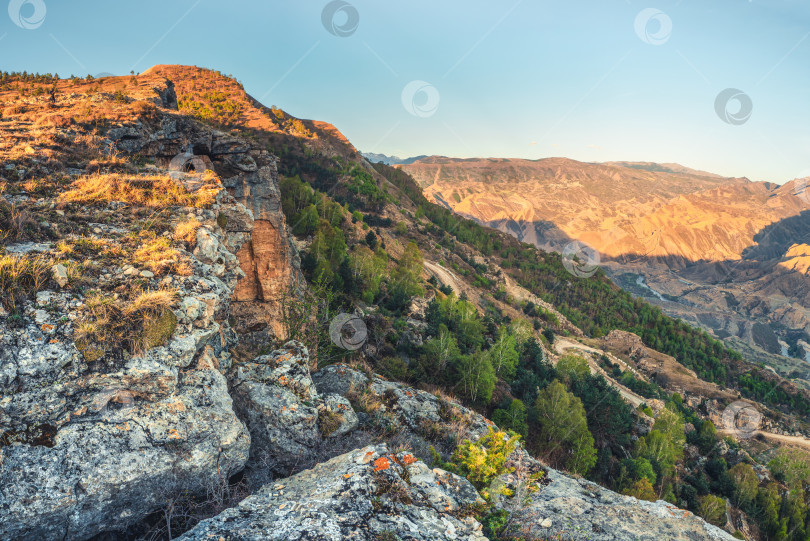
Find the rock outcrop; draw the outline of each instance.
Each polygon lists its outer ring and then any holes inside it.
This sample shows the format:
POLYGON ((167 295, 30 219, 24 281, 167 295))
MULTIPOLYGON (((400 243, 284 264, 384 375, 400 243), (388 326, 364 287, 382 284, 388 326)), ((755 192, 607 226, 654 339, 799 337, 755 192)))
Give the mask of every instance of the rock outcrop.
MULTIPOLYGON (((230 205, 217 214, 218 223, 227 233, 224 243, 237 258, 244 275, 233 292, 232 314, 236 323, 234 327, 241 337, 241 349, 254 352, 271 338, 283 338, 280 305, 281 298, 299 280, 300 266, 297 253, 289 239, 286 222, 282 212, 276 158, 261 146, 205 126, 186 117, 166 114, 153 123, 141 122, 110 130, 107 135, 119 150, 155 159, 157 166, 179 168, 182 172, 189 169, 198 174, 194 167, 212 167, 229 193, 240 205, 230 205)), ((156 88, 161 88, 171 83, 163 79, 156 88)))
POLYGON ((531 539, 586 539, 594 541, 624 541, 630 539, 641 541, 656 541, 660 540, 685 541, 699 540, 728 541, 736 539, 725 531, 706 522, 689 512, 663 501, 649 502, 626 496, 622 496, 583 479, 573 479, 555 470, 549 469, 547 473, 548 484, 535 494, 528 506, 518 512, 519 534, 531 539))
MULTIPOLYGON (((565 539, 607 541, 670 539, 677 540, 732 540, 732 536, 689 512, 663 501, 648 502, 615 493, 583 479, 576 479, 554 469, 545 467, 522 451, 518 457, 529 471, 546 470, 542 485, 525 506, 516 506, 507 499, 500 499, 497 504, 516 512, 514 533, 529 539, 546 539, 559 537, 565 539)), ((312 376, 319 390, 347 394, 359 410, 365 408, 372 413, 360 413, 362 426, 378 427, 388 421, 401 439, 408 441, 416 455, 424 451, 423 444, 430 443, 439 451, 448 451, 453 447, 446 442, 467 438, 475 439, 485 434, 492 423, 480 415, 451 401, 401 384, 389 382, 376 377, 370 380, 363 374, 344 365, 334 365, 325 368, 312 376)), ((514 485, 513 475, 507 474, 499 482, 508 487, 514 485)))
MULTIPOLYGON (((83 356, 74 340, 74 321, 88 299, 66 291, 42 291, 25 307, 22 327, 0 324, 0 511, 0 539, 86 539, 104 531, 123 529, 164 504, 167 496, 185 491, 200 492, 244 468, 251 439, 245 426, 235 414, 224 373, 231 361, 229 350, 236 337, 223 317, 241 272, 235 257, 225 247, 222 229, 205 226, 198 231, 195 253, 185 252, 192 270, 189 276, 169 275, 162 279, 153 278, 149 288, 171 288, 180 294, 171 316, 175 323, 166 343, 137 355, 107 355, 95 361, 86 348, 83 356)), ((96 285, 111 291, 132 281, 122 268, 108 268, 96 285)))
POLYGON ((251 461, 285 476, 311 461, 321 437, 318 425, 319 412, 315 402, 321 400, 309 375, 309 356, 306 348, 297 342, 289 342, 284 348, 239 365, 232 377, 232 392, 238 413, 245 421, 252 436, 251 461))
POLYGON ((407 452, 391 453, 385 444, 356 450, 332 459, 284 480, 266 486, 238 506, 200 524, 180 538, 189 541, 219 539, 306 541, 340 541, 346 539, 373 541, 382 539, 454 541, 485 541, 480 524, 470 516, 468 509, 483 502, 474 487, 465 479, 444 471, 430 468, 407 452))

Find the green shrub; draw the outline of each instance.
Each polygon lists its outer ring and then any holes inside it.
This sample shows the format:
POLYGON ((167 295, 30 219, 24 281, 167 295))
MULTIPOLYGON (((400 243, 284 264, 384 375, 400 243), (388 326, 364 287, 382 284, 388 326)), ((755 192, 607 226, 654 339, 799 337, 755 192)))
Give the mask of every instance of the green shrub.
POLYGON ((487 489, 493 480, 503 474, 510 473, 514 470, 505 466, 508 458, 517 447, 521 436, 515 434, 509 435, 502 431, 495 431, 492 427, 488 427, 488 434, 476 441, 466 440, 459 445, 454 452, 449 463, 442 463, 434 453, 434 461, 438 461, 443 468, 466 477, 487 498, 487 489))

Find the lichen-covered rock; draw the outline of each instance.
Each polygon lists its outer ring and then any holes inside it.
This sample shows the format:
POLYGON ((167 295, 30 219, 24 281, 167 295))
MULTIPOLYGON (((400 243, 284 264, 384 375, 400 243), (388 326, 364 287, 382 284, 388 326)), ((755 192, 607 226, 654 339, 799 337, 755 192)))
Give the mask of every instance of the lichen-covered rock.
POLYGON ((328 365, 312 375, 312 378, 319 392, 325 394, 336 394, 346 396, 353 388, 358 389, 368 386, 368 378, 363 374, 343 364, 328 365))
POLYGON ((323 436, 336 438, 344 435, 358 427, 358 418, 349 401, 344 397, 337 394, 329 394, 322 397, 322 404, 319 408, 319 426, 323 436), (325 429, 325 419, 331 421, 332 425, 325 429))
POLYGON ((374 541, 388 537, 405 541, 427 540, 446 541, 485 541, 480 524, 463 510, 483 501, 467 480, 440 470, 431 470, 409 453, 391 454, 385 444, 352 451, 291 477, 263 487, 259 492, 216 517, 203 522, 180 538, 189 541, 218 539, 306 541, 340 541, 346 539, 374 541))
POLYGON ((174 492, 204 490, 224 476, 238 472, 246 462, 250 436, 234 413, 224 377, 216 370, 194 370, 182 372, 136 358, 122 372, 57 384, 39 394, 43 402, 38 404, 25 392, 18 402, 14 396, 2 404, 13 420, 0 449, 0 539, 86 539, 103 531, 122 528, 137 521, 162 504, 174 492), (35 416, 23 410, 27 406, 34 408, 35 416), (27 427, 20 423, 24 420, 31 422, 27 427))
POLYGON ((565 539, 601 541, 624 541, 630 539, 641 541, 657 541, 663 539, 677 541, 695 541, 699 540, 728 541, 735 539, 730 534, 706 522, 689 512, 663 501, 649 502, 615 493, 583 479, 574 479, 549 468, 547 474, 548 484, 535 494, 528 506, 518 512, 517 522, 520 526, 517 533, 529 539, 545 539, 561 537, 565 539))
POLYGON ((246 422, 252 438, 251 451, 251 461, 285 475, 311 460, 321 437, 318 427, 317 391, 310 376, 308 349, 297 342, 289 342, 281 349, 257 358, 251 362, 238 364, 232 377, 232 394, 238 414, 246 422))
MULTIPOLYGON (((235 413, 224 374, 231 364, 230 351, 236 338, 227 321, 229 303, 242 269, 222 241, 224 232, 208 225, 201 237, 207 243, 205 250, 183 251, 192 272, 188 275, 169 274, 160 279, 141 274, 144 288, 175 290, 181 300, 168 312, 173 321, 164 344, 141 352, 125 350, 109 354, 76 344, 75 325, 87 300, 79 289, 39 290, 35 300, 22 303, 19 323, 0 318, 0 539, 85 539, 106 531, 119 531, 138 522, 176 495, 202 493, 245 467, 250 445, 250 434, 235 413)), ((133 274, 123 267, 86 259, 87 268, 104 267, 92 286, 107 295, 132 287, 133 274)), ((128 230, 110 226, 98 231, 111 244, 128 230)), ((196 215, 213 223, 212 210, 197 209, 196 215)))
POLYGON ((403 384, 386 381, 380 378, 375 378, 371 384, 370 389, 374 394, 380 396, 389 409, 396 414, 398 418, 404 425, 413 430, 420 431, 450 430, 450 425, 454 422, 461 423, 466 431, 460 436, 471 435, 480 435, 486 432, 487 426, 491 423, 481 416, 464 407, 424 391, 414 389, 403 384))

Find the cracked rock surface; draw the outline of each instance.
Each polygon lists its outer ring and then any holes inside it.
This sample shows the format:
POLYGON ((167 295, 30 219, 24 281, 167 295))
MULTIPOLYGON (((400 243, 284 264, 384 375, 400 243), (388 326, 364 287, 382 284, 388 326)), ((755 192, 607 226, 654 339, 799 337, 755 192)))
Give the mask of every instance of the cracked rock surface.
POLYGON ((307 541, 340 541, 346 539, 375 541, 387 534, 404 541, 429 540, 485 541, 480 524, 470 516, 465 516, 464 507, 483 503, 475 489, 467 480, 441 470, 432 470, 408 453, 392 454, 385 444, 356 450, 337 457, 291 477, 265 486, 256 494, 214 518, 204 521, 180 538, 189 541, 216 539, 307 541))

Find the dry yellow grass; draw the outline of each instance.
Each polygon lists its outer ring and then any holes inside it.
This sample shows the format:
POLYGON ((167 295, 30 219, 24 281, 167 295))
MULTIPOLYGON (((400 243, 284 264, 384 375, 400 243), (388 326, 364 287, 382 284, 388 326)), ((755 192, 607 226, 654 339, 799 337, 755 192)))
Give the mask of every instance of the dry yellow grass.
POLYGON ((128 316, 133 315, 139 312, 147 311, 158 312, 173 305, 177 301, 178 295, 177 291, 171 290, 155 290, 141 293, 129 304, 124 308, 123 313, 128 316))
POLYGON ((171 247, 169 240, 163 237, 159 237, 148 241, 135 251, 133 258, 134 263, 144 266, 157 275, 163 274, 169 272, 181 275, 189 275, 191 271, 188 260, 182 256, 179 251, 171 247))
POLYGON ((15 310, 18 302, 24 297, 42 289, 51 277, 51 268, 54 262, 47 256, 31 256, 1 255, 0 260, 0 302, 8 310, 15 310))
POLYGON ((117 258, 122 257, 126 254, 122 248, 106 239, 102 239, 94 236, 84 237, 74 236, 70 236, 56 242, 56 250, 63 255, 70 257, 86 257, 90 256, 98 258, 117 258))
POLYGON ((171 308, 178 300, 178 293, 173 290, 136 292, 131 302, 98 293, 91 294, 86 297, 82 315, 76 327, 75 340, 77 347, 88 362, 100 360, 106 355, 119 349, 125 350, 132 354, 141 354, 151 348, 162 345, 171 338, 178 321, 171 308))
POLYGON ((180 223, 176 226, 173 239, 191 244, 196 243, 196 236, 197 230, 201 227, 202 223, 194 217, 190 219, 180 223))
POLYGON ((116 174, 99 174, 79 178, 72 184, 72 189, 60 195, 60 201, 89 204, 122 201, 136 206, 153 207, 165 207, 178 206, 202 208, 211 206, 220 189, 215 177, 205 176, 206 184, 194 192, 190 192, 171 178, 163 175, 147 176, 116 174))

